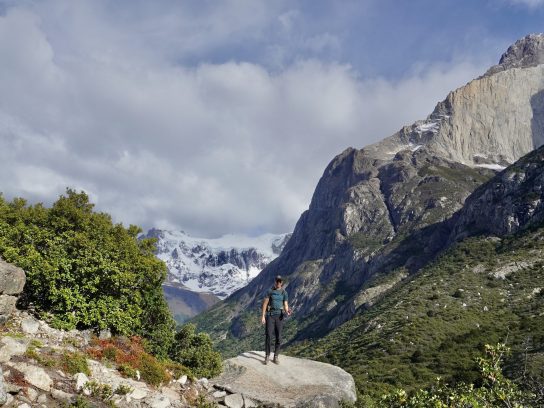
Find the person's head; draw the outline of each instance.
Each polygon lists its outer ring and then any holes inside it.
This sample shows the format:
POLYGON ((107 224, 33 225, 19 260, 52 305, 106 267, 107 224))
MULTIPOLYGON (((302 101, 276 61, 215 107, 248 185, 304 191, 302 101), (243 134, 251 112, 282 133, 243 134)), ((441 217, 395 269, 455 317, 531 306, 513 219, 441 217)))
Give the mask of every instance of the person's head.
POLYGON ((282 287, 283 283, 283 281, 282 277, 278 275, 278 276, 275 277, 275 282, 274 287, 278 289, 282 287))

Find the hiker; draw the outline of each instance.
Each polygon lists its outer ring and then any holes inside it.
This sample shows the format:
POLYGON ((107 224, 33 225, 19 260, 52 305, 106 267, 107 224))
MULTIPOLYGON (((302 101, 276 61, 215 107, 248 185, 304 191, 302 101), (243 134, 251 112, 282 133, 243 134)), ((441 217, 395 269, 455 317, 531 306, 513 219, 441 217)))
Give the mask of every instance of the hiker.
POLYGON ((279 365, 279 355, 281 343, 281 336, 284 314, 291 315, 291 311, 288 305, 288 296, 286 291, 282 288, 283 282, 282 276, 276 276, 274 286, 268 290, 263 301, 261 322, 265 327, 265 358, 264 365, 268 364, 271 348, 271 342, 274 334, 275 336, 274 357, 273 362, 279 365))

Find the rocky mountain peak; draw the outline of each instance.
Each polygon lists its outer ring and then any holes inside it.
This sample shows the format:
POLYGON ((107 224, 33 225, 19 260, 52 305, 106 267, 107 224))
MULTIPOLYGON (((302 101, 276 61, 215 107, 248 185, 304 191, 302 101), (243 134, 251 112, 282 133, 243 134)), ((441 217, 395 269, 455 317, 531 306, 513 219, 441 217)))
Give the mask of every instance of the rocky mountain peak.
POLYGON ((533 67, 544 63, 544 34, 540 33, 541 34, 530 34, 517 41, 507 49, 507 50, 500 58, 499 64, 494 66, 487 71, 486 76, 502 71, 513 68, 522 68, 533 67))

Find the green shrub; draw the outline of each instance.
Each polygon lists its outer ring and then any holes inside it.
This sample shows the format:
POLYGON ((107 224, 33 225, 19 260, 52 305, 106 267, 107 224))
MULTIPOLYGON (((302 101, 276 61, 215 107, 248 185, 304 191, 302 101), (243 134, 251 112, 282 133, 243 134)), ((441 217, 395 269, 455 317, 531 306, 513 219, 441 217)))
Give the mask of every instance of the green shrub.
POLYGON ((90 395, 94 397, 103 401, 107 401, 113 396, 113 392, 112 387, 108 384, 103 384, 93 380, 87 382, 84 386, 90 393, 90 395))
POLYGON ((510 351, 503 343, 495 346, 486 345, 486 357, 481 357, 477 359, 480 372, 480 379, 481 387, 477 387, 473 384, 459 383, 455 385, 443 384, 439 378, 431 389, 422 389, 409 393, 402 389, 386 394, 382 398, 383 405, 392 408, 448 407, 516 407, 533 406, 531 402, 535 395, 520 391, 517 385, 503 375, 501 366, 504 356, 510 351))
POLYGON ((62 358, 62 365, 64 370, 69 374, 73 375, 81 372, 87 375, 90 375, 90 371, 86 357, 82 354, 77 352, 64 352, 62 358))
POLYGON ((148 339, 150 351, 165 358, 173 340, 175 324, 163 296, 161 285, 166 275, 166 265, 154 256, 156 239, 136 239, 141 229, 133 225, 126 228, 121 224, 114 224, 109 214, 93 212, 93 205, 85 193, 67 189, 66 194, 61 196, 49 209, 40 204, 28 205, 24 199, 17 198, 7 203, 0 194, 0 255, 8 262, 13 263, 25 270, 27 278, 23 301, 31 304, 40 315, 54 326, 63 329, 109 329, 115 334, 139 334, 148 339))
POLYGON ((118 366, 118 371, 125 376, 133 379, 137 379, 137 370, 127 363, 123 363, 118 366))
POLYGON ((84 397, 80 395, 79 394, 76 398, 76 400, 69 406, 72 408, 93 408, 93 405, 84 397))
POLYGON ((222 366, 221 355, 213 349, 212 342, 208 334, 204 333, 195 333, 195 326, 192 324, 186 324, 175 334, 175 340, 170 353, 171 359, 190 369, 195 376, 200 377, 213 377, 221 373, 222 366))
POLYGON ((141 354, 140 360, 138 364, 141 377, 145 382, 154 386, 158 386, 161 384, 166 383, 171 379, 167 372, 163 364, 161 364, 158 360, 151 356, 146 354, 141 354))
POLYGON ((117 356, 117 351, 115 347, 108 347, 103 350, 103 358, 104 358, 111 361, 115 361, 117 356))
POLYGON ((114 390, 114 394, 121 395, 126 395, 130 393, 134 390, 133 388, 125 384, 121 384, 114 390))

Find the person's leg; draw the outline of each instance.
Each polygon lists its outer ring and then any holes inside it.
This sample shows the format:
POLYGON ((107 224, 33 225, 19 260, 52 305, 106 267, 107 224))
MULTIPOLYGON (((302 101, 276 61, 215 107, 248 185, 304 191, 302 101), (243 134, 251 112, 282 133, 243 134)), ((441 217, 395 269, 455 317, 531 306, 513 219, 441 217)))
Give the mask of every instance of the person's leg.
POLYGON ((278 316, 276 316, 275 319, 274 329, 275 339, 275 345, 274 354, 275 354, 274 358, 277 363, 278 361, 278 357, 280 352, 282 336, 283 320, 278 316))
POLYGON ((271 350, 271 343, 274 330, 274 321, 272 316, 266 316, 265 333, 265 354, 267 358, 270 354, 271 350))

